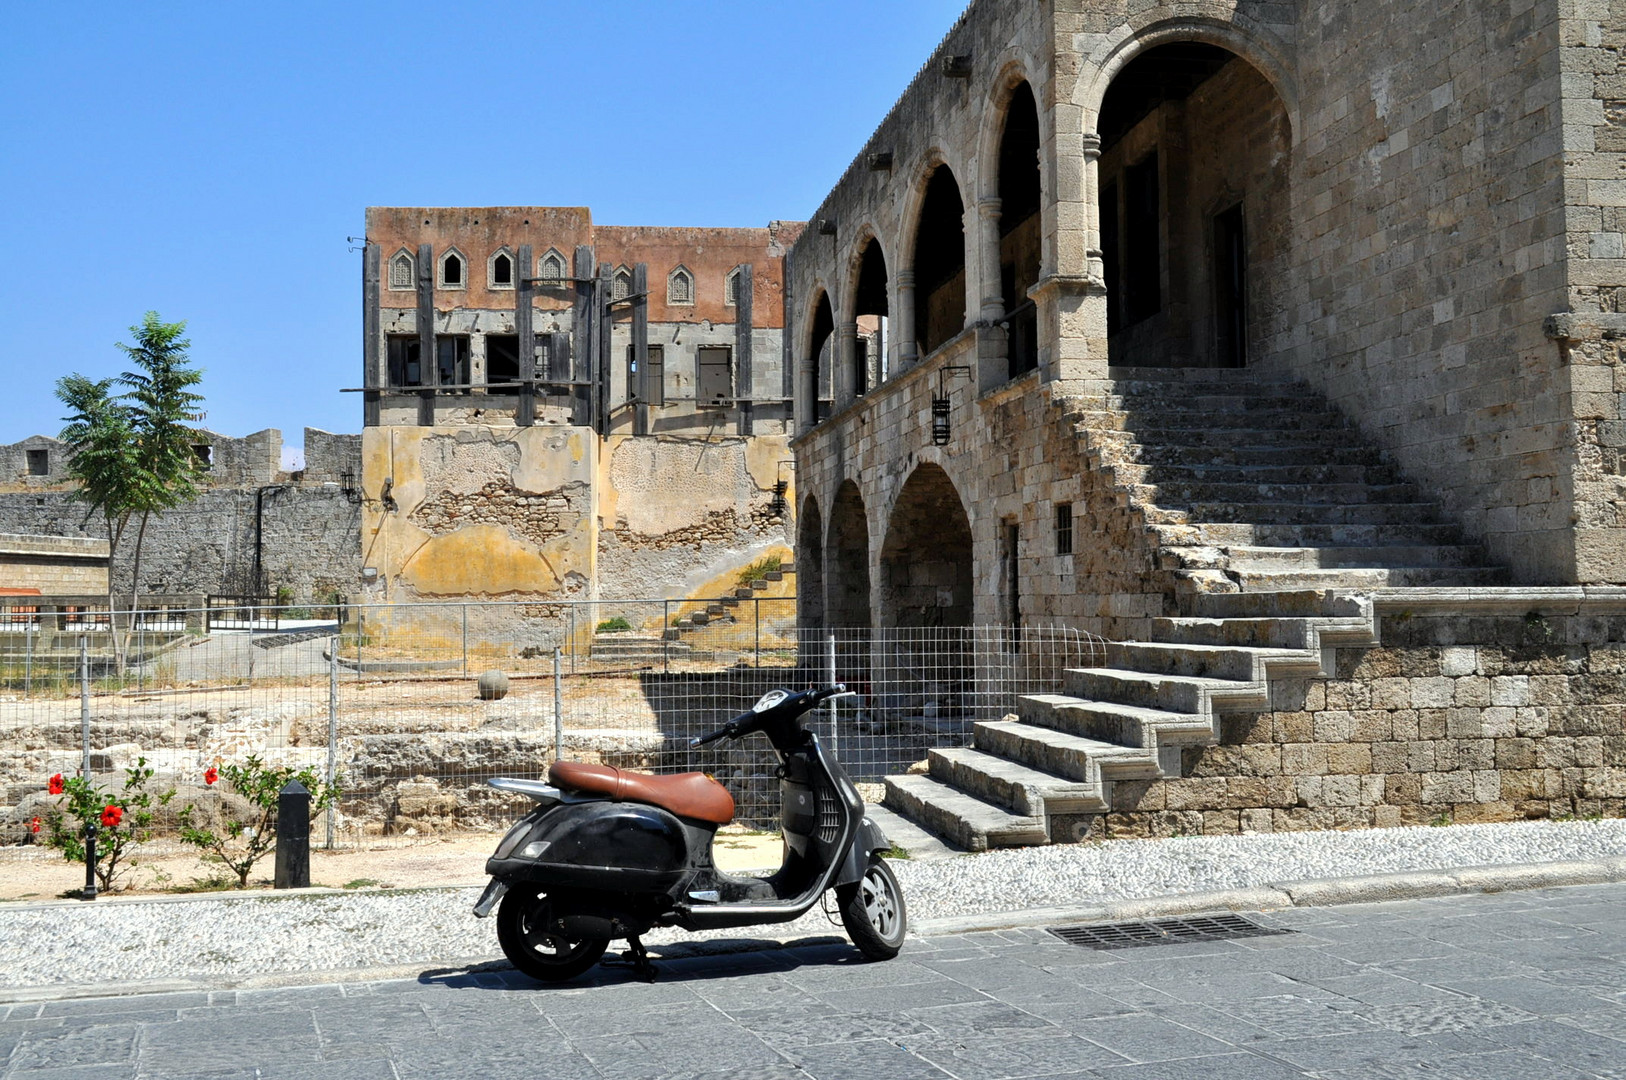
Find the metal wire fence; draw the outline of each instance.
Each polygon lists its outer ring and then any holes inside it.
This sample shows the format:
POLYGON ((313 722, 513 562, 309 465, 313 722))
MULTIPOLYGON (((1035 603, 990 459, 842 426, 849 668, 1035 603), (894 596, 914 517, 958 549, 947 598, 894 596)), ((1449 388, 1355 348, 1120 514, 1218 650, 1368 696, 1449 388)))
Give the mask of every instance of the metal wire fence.
POLYGON ((205 794, 204 770, 256 756, 268 764, 311 768, 338 781, 344 795, 312 831, 315 843, 352 847, 505 828, 526 806, 485 783, 497 775, 539 779, 559 757, 658 771, 707 770, 731 788, 742 823, 773 829, 778 813, 774 760, 762 737, 692 750, 687 741, 743 711, 766 690, 842 680, 857 693, 828 706, 815 725, 860 783, 904 771, 932 748, 965 744, 975 722, 1005 715, 1022 694, 1056 690, 1065 668, 1100 664, 1102 641, 1073 629, 994 626, 875 630, 798 627, 794 599, 738 596, 715 600, 352 606, 331 612, 265 608, 213 622, 205 609, 143 614, 42 610, 34 598, 0 607, 0 851, 30 842, 29 821, 51 805, 47 777, 85 770, 113 785, 139 757, 156 769, 155 787, 177 789, 175 808, 205 794))

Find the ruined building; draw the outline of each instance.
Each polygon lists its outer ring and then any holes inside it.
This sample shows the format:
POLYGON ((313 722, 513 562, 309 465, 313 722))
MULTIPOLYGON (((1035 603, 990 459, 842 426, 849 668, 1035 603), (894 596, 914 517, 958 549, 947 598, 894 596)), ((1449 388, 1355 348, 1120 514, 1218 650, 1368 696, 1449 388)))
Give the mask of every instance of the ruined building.
POLYGON ((587 208, 374 208, 368 210, 364 277, 363 485, 367 499, 361 533, 367 598, 398 603, 455 600, 584 600, 694 595, 728 584, 740 566, 785 545, 790 493, 791 386, 783 333, 784 255, 801 226, 776 222, 762 229, 634 228, 595 225, 587 208))
POLYGON ((1214 832, 1620 812, 1626 807, 1626 548, 1622 336, 1626 329, 1626 128, 1626 5, 1619 1, 1364 5, 1322 0, 976 0, 954 25, 817 210, 788 255, 788 332, 794 359, 802 620, 838 628, 1068 621, 1113 639, 1104 662, 1023 703, 1019 720, 978 725, 971 748, 934 753, 929 774, 890 780, 888 802, 973 847, 1112 833, 1214 832), (880 354, 857 346, 866 324, 882 329, 880 354))

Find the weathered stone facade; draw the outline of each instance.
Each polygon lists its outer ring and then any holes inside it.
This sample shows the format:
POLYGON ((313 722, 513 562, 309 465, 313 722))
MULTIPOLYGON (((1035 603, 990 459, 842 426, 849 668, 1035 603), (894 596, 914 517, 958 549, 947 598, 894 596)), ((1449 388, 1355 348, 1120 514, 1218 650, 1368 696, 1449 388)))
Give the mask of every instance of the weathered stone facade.
POLYGON ((51 536, 0 534, 0 590, 35 591, 43 595, 106 593, 108 582, 108 546, 106 541, 51 536))

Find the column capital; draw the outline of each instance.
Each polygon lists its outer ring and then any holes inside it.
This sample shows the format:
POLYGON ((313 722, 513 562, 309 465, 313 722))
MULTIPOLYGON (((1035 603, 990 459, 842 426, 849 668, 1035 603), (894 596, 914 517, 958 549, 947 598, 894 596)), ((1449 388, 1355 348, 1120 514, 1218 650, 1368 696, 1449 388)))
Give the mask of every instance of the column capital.
POLYGON ((1087 159, 1096 160, 1101 156, 1102 142, 1098 132, 1086 132, 1081 137, 1082 152, 1087 159))
POLYGON ((916 280, 915 272, 911 269, 907 269, 898 271, 895 276, 896 283, 901 288, 905 287, 910 288, 914 287, 916 280))
POLYGON ((1002 212, 1002 199, 996 196, 986 196, 978 199, 976 205, 978 211, 981 217, 986 220, 998 220, 1002 212))

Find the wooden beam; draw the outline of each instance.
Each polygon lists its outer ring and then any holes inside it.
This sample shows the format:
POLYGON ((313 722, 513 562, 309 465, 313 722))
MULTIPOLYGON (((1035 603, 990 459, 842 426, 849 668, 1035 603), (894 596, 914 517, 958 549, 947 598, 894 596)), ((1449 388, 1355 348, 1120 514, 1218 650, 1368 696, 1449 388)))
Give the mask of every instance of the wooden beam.
POLYGON ((523 244, 518 247, 515 287, 515 326, 517 341, 520 388, 516 425, 524 428, 535 424, 535 345, 532 273, 534 273, 532 245, 523 244))
MULTIPOLYGON (((438 364, 436 349, 434 295, 435 277, 433 246, 426 243, 418 247, 417 310, 416 314, 420 353, 420 383, 428 388, 438 384, 438 364)), ((435 426, 435 393, 430 390, 420 395, 418 421, 420 426, 435 426)))
POLYGON ((753 401, 754 394, 753 335, 753 265, 744 263, 738 269, 735 326, 736 397, 740 399, 738 410, 738 434, 750 437, 754 432, 753 401))

